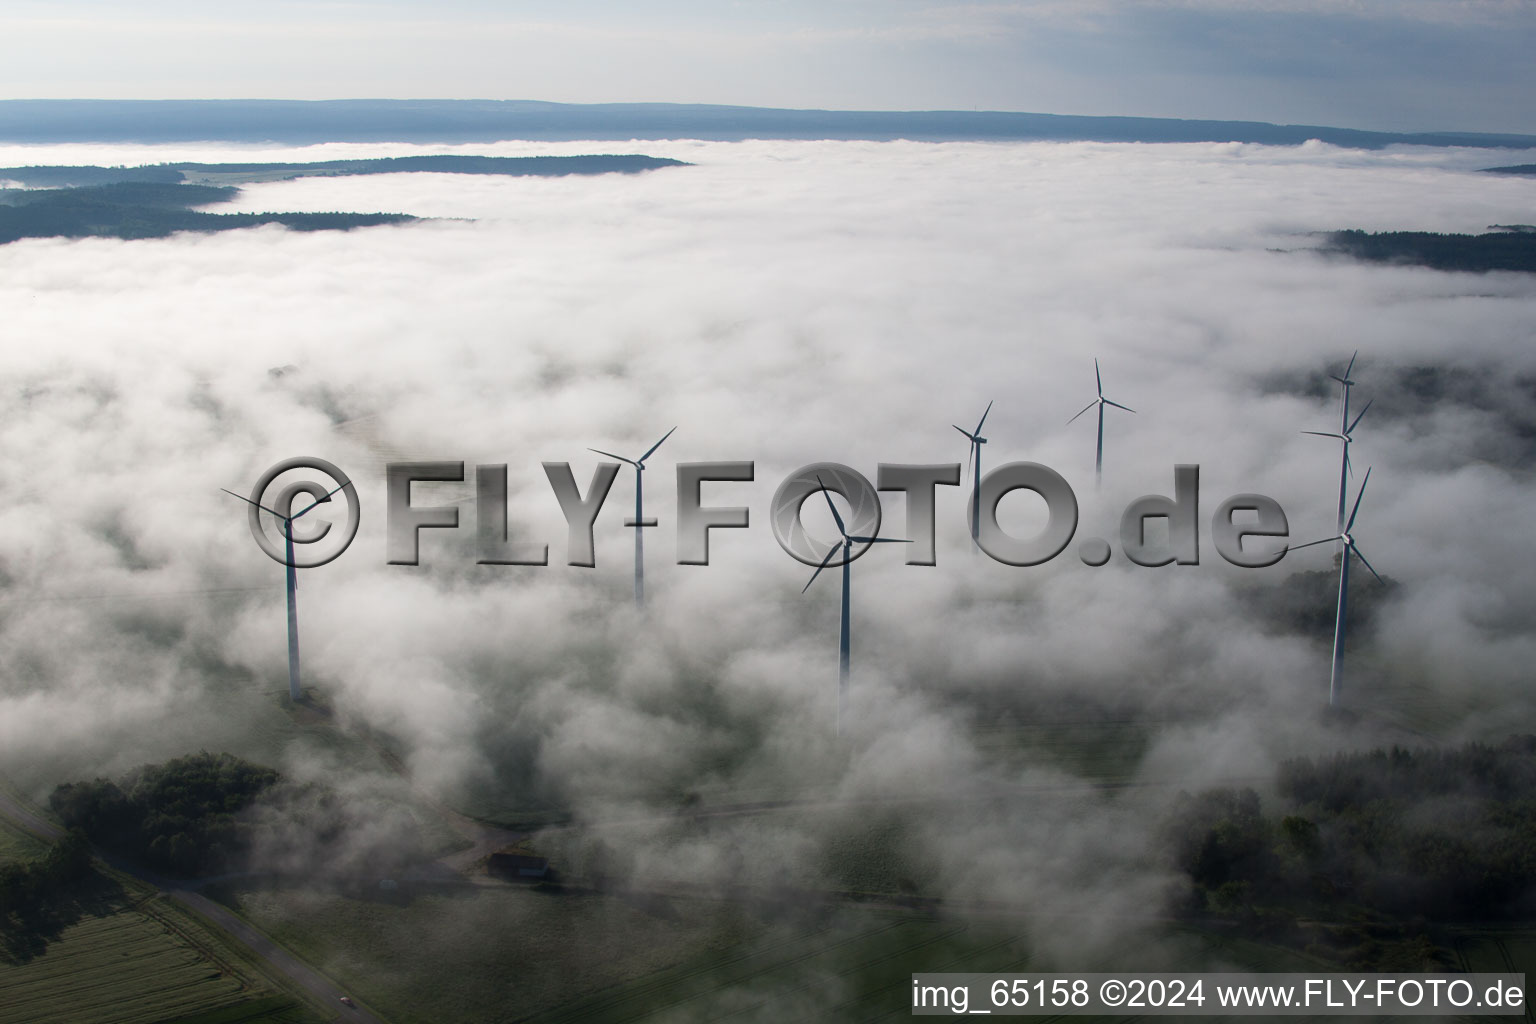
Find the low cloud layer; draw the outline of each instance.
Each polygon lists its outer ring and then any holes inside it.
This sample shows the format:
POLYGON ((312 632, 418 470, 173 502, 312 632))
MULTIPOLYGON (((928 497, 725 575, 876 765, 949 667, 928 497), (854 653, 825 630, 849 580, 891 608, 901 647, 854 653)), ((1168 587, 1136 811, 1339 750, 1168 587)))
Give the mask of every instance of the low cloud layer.
MULTIPOLYGON (((1536 182, 1476 174, 1487 152, 1192 146, 670 142, 634 148, 694 164, 643 175, 541 180, 402 175, 249 186, 229 210, 390 210, 440 220, 346 233, 293 234, 276 228, 144 242, 31 240, 0 248, 0 490, 0 768, 36 789, 198 747, 279 750, 243 716, 286 686, 282 569, 257 551, 235 498, 278 459, 317 454, 350 472, 364 506, 361 533, 345 556, 300 576, 303 671, 345 722, 390 736, 421 787, 505 809, 560 808, 593 823, 648 816, 689 800, 815 799, 856 806, 981 793, 911 827, 928 886, 974 900, 1052 887, 1105 912, 1145 905, 1168 879, 1136 866, 1165 792, 1235 779, 1264 781, 1279 758, 1423 733, 1454 740, 1532 729, 1527 668, 1536 647, 1530 506, 1536 280, 1351 264, 1315 254, 1313 232, 1342 228, 1465 231, 1532 219, 1536 182), (775 545, 766 510, 778 481, 807 462, 842 461, 874 479, 877 463, 962 462, 967 428, 993 399, 984 465, 1038 460, 1067 476, 1082 506, 1079 536, 1111 538, 1116 558, 1092 570, 1070 548, 1049 565, 1015 569, 969 553, 961 488, 939 489, 937 567, 907 567, 891 545, 853 566, 854 667, 848 736, 834 736, 838 576, 829 571, 802 597, 809 571, 775 545), (1399 584, 1350 648, 1348 703, 1363 716, 1354 732, 1318 728, 1328 675, 1326 643, 1267 623, 1235 587, 1282 587, 1291 573, 1329 567, 1329 547, 1308 548, 1263 571, 1228 567, 1209 544, 1209 516, 1227 495, 1256 490, 1281 502, 1298 542, 1332 533, 1338 449, 1300 431, 1336 428, 1336 398, 1317 384, 1358 349, 1356 406, 1377 400, 1356 434, 1355 465, 1373 472, 1355 535, 1377 569, 1399 584), (411 458, 507 464, 513 534, 551 545, 545 568, 476 566, 472 484, 418 487, 418 503, 459 502, 460 531, 423 531, 421 567, 385 565, 383 464, 411 458), (565 527, 539 463, 568 460, 584 488, 602 449, 637 455, 674 424, 679 428, 647 468, 647 613, 632 609, 631 472, 621 472, 598 522, 596 569, 565 566, 565 527), (1150 785, 1131 796, 1063 798, 1084 785, 1075 770, 987 732, 1109 717, 1140 723, 1127 777, 1150 785), (1175 463, 1201 464, 1202 565, 1141 569, 1118 554, 1118 513, 1138 494, 1171 493, 1175 463), (754 483, 707 485, 705 504, 750 506, 752 528, 714 532, 709 568, 675 565, 675 464, 753 459, 754 483), (1093 422, 1065 422, 1092 397, 1095 356, 1109 396, 1138 412, 1109 411, 1103 490, 1093 488, 1093 422), (1007 824, 1026 805, 1050 828, 1007 824)), ((820 873, 837 830, 814 822, 765 842, 702 842, 686 863, 754 856, 820 873)), ((250 159, 250 149, 0 148, 0 164, 250 159)), ((261 150, 260 160, 404 154, 409 146, 261 150)), ((472 150, 500 155, 593 152, 592 145, 511 143, 472 150)), ((1021 494, 1004 502, 1003 525, 1025 533, 1041 518, 1021 494)), ((906 511, 888 495, 884 531, 900 536, 906 511)), ((313 752, 297 743, 282 756, 309 765, 313 752)))

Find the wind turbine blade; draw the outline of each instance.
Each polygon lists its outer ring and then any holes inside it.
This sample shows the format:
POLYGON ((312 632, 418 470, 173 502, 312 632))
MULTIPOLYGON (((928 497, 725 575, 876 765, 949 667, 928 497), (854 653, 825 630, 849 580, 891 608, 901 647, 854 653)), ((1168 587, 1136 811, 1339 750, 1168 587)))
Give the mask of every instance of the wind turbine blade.
POLYGON ((1352 477, 1352 461, 1346 444, 1344 455, 1344 469, 1347 476, 1352 477))
POLYGON ((278 513, 244 496, 223 488, 219 488, 226 493, 232 495, 270 514, 279 519, 285 518, 278 513))
POLYGON ((1353 552, 1378 581, 1384 584, 1385 582, 1355 545, 1352 542, 1349 546, 1349 550, 1353 552))
POLYGON ((844 522, 831 499, 830 493, 818 475, 818 483, 821 484, 823 494, 826 500, 840 533, 844 538, 848 537, 844 522))
POLYGON ((1352 355, 1344 374, 1344 379, 1348 379, 1358 355, 1358 348, 1352 355))
POLYGON ((1119 403, 1106 399, 1102 400, 1107 404, 1134 414, 1136 411, 1119 403))
POLYGON ((1329 375, 1330 378, 1346 386, 1352 386, 1354 382, 1343 377, 1335 375, 1329 375))
POLYGON ((1317 436, 1321 436, 1343 440, 1347 440, 1343 434, 1331 432, 1307 431, 1303 431, 1300 433, 1317 436))
POLYGON ((606 457, 612 458, 628 464, 637 466, 639 464, 636 461, 608 452, 593 448, 589 448, 588 450, 606 457))
POLYGON ((821 563, 817 568, 810 579, 802 590, 802 595, 806 592, 822 570, 826 568, 842 545, 839 543, 833 545, 821 563))
POLYGON ((1099 362, 1096 357, 1094 360, 1096 379, 1097 391, 1100 397, 1102 397, 1102 379, 1100 369, 1099 362))
POLYGON ((1375 399, 1371 399, 1360 411, 1353 421, 1348 426, 1346 433, 1352 433, 1355 428, 1373 403, 1375 399))
POLYGON ((1345 528, 1346 533, 1352 530, 1355 519, 1365 490, 1368 485, 1371 470, 1368 466, 1368 469, 1359 492, 1358 493, 1353 507, 1345 528))
POLYGON ((961 428, 957 425, 954 425, 954 429, 960 432, 969 440, 973 443, 975 442, 975 437, 970 433, 961 428))
POLYGON ((859 543, 914 543, 909 539, 901 539, 874 537, 849 537, 848 540, 859 543))
POLYGON ((1068 425, 1085 413, 1094 408, 1098 403, 1097 398, 1095 401, 1090 403, 1082 409, 1082 410, 1067 421, 1068 425))
POLYGON ((671 435, 678 428, 675 426, 670 430, 637 461, 642 463, 662 445, 671 435))
POLYGON ((1335 542, 1339 540, 1339 536, 1334 536, 1298 545, 1287 545, 1287 552, 1322 544, 1335 542))
POLYGON ((988 405, 977 425, 975 432, 976 437, 980 435, 984 422, 990 412, 993 405, 993 401, 989 401, 988 405))
POLYGON ((290 517, 290 521, 295 520, 306 514, 313 509, 339 491, 343 489, 346 485, 342 484, 328 492, 324 498, 318 499, 299 512, 294 514, 290 517))

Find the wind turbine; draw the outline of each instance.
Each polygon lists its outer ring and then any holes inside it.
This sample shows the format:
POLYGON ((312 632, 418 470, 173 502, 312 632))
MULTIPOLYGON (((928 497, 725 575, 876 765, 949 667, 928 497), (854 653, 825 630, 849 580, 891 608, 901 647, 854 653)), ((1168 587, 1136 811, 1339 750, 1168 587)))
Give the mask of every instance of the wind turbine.
POLYGON ((1349 376, 1358 354, 1357 350, 1352 356, 1343 376, 1329 375, 1341 384, 1341 421, 1340 432, 1302 431, 1306 434, 1341 439, 1342 451, 1338 506, 1338 528, 1341 534, 1345 532, 1345 510, 1347 490, 1347 479, 1351 472, 1349 446, 1352 440, 1352 432, 1368 410, 1373 401, 1368 403, 1351 422, 1349 415, 1350 388, 1356 384, 1349 376))
POLYGON ((818 476, 818 482, 822 484, 822 491, 843 540, 834 543, 803 589, 802 594, 806 592, 822 570, 828 566, 841 547, 843 558, 839 659, 839 681, 837 711, 837 732, 841 735, 850 669, 850 590, 852 547, 854 543, 912 543, 908 540, 873 537, 850 536, 842 519, 831 499, 830 494, 818 476))
POLYGON ((1358 548, 1351 533, 1370 474, 1369 467, 1347 521, 1343 523, 1337 536, 1295 546, 1291 550, 1337 541, 1341 543, 1339 590, 1337 605, 1329 700, 1330 707, 1335 705, 1342 683, 1350 555, 1357 557, 1379 582, 1384 582, 1358 548))
POLYGON ((296 607, 296 572, 292 524, 346 486, 342 484, 297 513, 292 513, 290 504, 290 514, 285 516, 249 498, 226 489, 220 489, 238 498, 273 516, 283 522, 286 545, 286 581, 289 669, 289 695, 292 702, 302 701, 300 677, 297 616, 296 607))
POLYGON ((636 460, 595 449, 589 450, 631 465, 635 468, 636 475, 635 488, 635 514, 633 520, 624 524, 635 528, 635 580, 634 591, 636 606, 643 606, 643 529, 648 526, 656 526, 656 519, 645 520, 643 516, 643 474, 645 467, 644 463, 670 436, 678 428, 674 426, 654 445, 636 460))
POLYGON ((1108 399, 1103 395, 1102 380, 1098 359, 1094 359, 1097 388, 1097 398, 1068 420, 1068 425, 1097 405, 1098 411, 1098 420, 1096 458, 1096 485, 1102 482, 1102 462, 1104 431, 1104 412, 1106 404, 1134 414, 1135 410, 1108 399))
POLYGON ((968 456, 973 483, 972 516, 972 534, 974 549, 979 549, 980 487, 981 465, 981 445, 987 444, 987 438, 981 435, 982 426, 993 404, 990 400, 974 431, 967 431, 957 425, 953 426, 970 441, 968 456))

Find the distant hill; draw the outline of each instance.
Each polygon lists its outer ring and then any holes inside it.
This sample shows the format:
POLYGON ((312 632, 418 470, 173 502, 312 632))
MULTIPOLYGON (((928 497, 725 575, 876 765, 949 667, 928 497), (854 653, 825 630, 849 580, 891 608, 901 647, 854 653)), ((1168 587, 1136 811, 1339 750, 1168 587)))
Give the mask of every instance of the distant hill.
POLYGON ((0 168, 0 182, 7 181, 34 188, 66 188, 128 182, 221 184, 226 185, 314 176, 342 176, 423 172, 515 176, 557 176, 620 173, 631 174, 664 167, 687 166, 684 161, 633 154, 568 156, 500 157, 465 155, 427 155, 392 158, 341 160, 295 163, 205 163, 183 162, 133 167, 64 166, 28 166, 0 168))
POLYGON ((217 214, 198 211, 191 207, 227 200, 237 192, 236 188, 142 182, 124 182, 104 185, 62 189, 14 190, 0 192, 0 244, 37 237, 110 237, 129 239, 164 237, 181 231, 214 232, 276 223, 295 230, 335 230, 412 221, 417 219, 406 214, 312 213, 217 214))
POLYGON ((467 142, 506 139, 792 139, 1037 140, 1129 142, 1239 142, 1294 145, 1313 139, 1348 147, 1376 149, 1395 144, 1536 149, 1536 136, 1455 132, 1393 133, 1304 125, 1278 125, 1261 122, 1082 116, 990 111, 828 111, 683 104, 562 104, 531 101, 375 100, 293 101, 245 100, 0 100, 0 142, 176 142, 209 141, 304 143, 331 141, 467 142))
POLYGON ((232 186, 177 185, 148 181, 125 180, 108 184, 54 189, 0 189, 0 207, 35 206, 41 208, 55 208, 73 205, 100 204, 122 206, 142 206, 163 209, 184 209, 232 200, 240 190, 232 186))
POLYGON ((631 154, 505 158, 467 155, 436 155, 297 163, 172 163, 137 167, 31 166, 0 168, 0 183, 11 182, 24 187, 0 190, 0 245, 24 238, 105 236, 127 239, 163 237, 180 231, 213 232, 276 223, 297 230, 333 230, 404 222, 417 219, 401 213, 291 213, 225 214, 204 212, 193 208, 233 199, 242 184, 307 177, 431 172, 485 175, 550 176, 637 173, 662 167, 687 165, 682 161, 631 154))
POLYGON ((1489 173, 1509 175, 1523 175, 1536 176, 1536 164, 1524 164, 1487 168, 1483 169, 1483 173, 1489 173))

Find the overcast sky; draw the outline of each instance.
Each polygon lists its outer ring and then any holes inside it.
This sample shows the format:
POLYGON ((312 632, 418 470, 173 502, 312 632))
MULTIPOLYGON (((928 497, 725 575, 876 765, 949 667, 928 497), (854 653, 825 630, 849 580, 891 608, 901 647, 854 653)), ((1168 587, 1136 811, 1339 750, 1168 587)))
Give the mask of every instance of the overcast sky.
POLYGON ((125 6, 84 0, 9 0, 0 14, 0 98, 474 98, 596 102, 663 101, 845 109, 978 109, 1260 120, 1394 130, 1536 131, 1536 0, 1024 0, 952 4, 937 0, 661 0, 645 4, 582 0, 492 3, 488 0, 313 2, 231 6, 164 0, 125 6))

